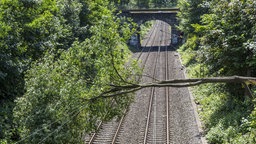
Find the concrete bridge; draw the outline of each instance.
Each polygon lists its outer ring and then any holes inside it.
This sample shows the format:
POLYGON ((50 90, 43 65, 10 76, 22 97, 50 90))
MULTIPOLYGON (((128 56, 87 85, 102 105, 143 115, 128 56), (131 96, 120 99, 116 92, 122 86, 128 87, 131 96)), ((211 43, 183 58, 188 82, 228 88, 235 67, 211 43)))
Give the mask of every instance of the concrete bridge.
MULTIPOLYGON (((179 9, 177 8, 170 8, 168 9, 138 9, 122 10, 122 14, 121 12, 120 16, 123 16, 132 18, 134 22, 138 24, 138 26, 147 21, 154 20, 159 20, 163 21, 167 23, 171 26, 172 30, 171 34, 178 35, 180 34, 176 28, 176 27, 178 24, 177 18, 177 14, 179 11, 179 9)), ((140 41, 140 36, 138 32, 137 38, 138 36, 138 41, 140 41)), ((139 26, 138 31, 140 31, 140 27, 139 26)), ((139 45, 140 47, 140 42, 139 45)))

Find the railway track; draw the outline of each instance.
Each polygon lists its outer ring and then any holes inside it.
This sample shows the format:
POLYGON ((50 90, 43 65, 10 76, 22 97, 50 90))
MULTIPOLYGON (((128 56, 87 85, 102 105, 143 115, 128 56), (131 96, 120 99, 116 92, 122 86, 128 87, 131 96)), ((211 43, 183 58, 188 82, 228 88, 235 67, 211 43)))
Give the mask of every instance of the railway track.
MULTIPOLYGON (((147 116, 147 120, 145 130, 143 142, 144 144, 149 143, 169 143, 169 111, 168 104, 169 106, 168 99, 169 101, 168 94, 169 96, 168 88, 152 88, 151 91, 149 104, 147 116)), ((168 60, 167 62, 168 54, 168 47, 165 45, 168 45, 166 39, 165 41, 166 36, 166 32, 165 34, 166 28, 168 28, 166 24, 162 23, 163 27, 161 27, 159 40, 157 41, 156 45, 159 45, 157 55, 157 57, 154 64, 154 73, 153 77, 157 79, 167 79, 168 75, 168 60)))
MULTIPOLYGON (((199 144, 201 143, 200 139, 201 139, 195 119, 193 114, 193 110, 187 89, 169 88, 146 88, 136 92, 135 100, 129 107, 126 114, 119 120, 115 119, 110 122, 103 122, 98 127, 97 133, 91 134, 86 142, 91 144, 128 143, 141 143, 145 144, 164 143, 178 143, 199 144)), ((173 78, 179 78, 183 77, 179 58, 176 51, 170 47, 170 34, 169 25, 160 21, 156 21, 155 25, 148 35, 147 41, 143 42, 141 51, 136 53, 135 59, 141 60, 140 66, 144 69, 143 76, 139 78, 142 82, 149 82, 156 81, 157 79, 161 80, 173 78)))
MULTIPOLYGON (((100 122, 98 128, 97 133, 92 133, 89 139, 87 137, 86 143, 91 144, 97 144, 110 143, 114 144, 115 143, 119 143, 118 140, 119 133, 123 132, 122 131, 122 124, 125 118, 125 115, 121 117, 122 118, 118 121, 116 120, 109 122, 100 122)), ((137 62, 145 53, 145 58, 141 58, 143 59, 143 61, 141 65, 142 69, 144 69, 146 63, 149 57, 150 53, 152 47, 146 48, 150 45, 152 45, 151 42, 152 40, 153 42, 156 37, 156 33, 155 30, 158 26, 158 23, 156 23, 151 30, 148 37, 153 39, 147 39, 145 43, 141 46, 143 46, 141 51, 138 57, 137 58, 137 62)))

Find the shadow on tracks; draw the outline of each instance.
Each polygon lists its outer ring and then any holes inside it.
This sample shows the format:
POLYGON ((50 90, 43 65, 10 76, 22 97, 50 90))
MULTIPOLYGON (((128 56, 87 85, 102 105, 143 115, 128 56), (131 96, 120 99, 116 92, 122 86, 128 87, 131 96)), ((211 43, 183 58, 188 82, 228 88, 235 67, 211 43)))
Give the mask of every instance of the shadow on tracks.
MULTIPOLYGON (((144 52, 148 52, 149 50, 150 49, 151 49, 150 52, 157 52, 159 47, 160 47, 160 51, 166 51, 166 46, 154 46, 150 47, 144 47, 138 48, 134 47, 128 48, 134 53, 138 53, 143 51, 144 52)), ((175 46, 169 45, 171 46, 167 46, 167 51, 176 51, 177 49, 177 47, 175 46)))

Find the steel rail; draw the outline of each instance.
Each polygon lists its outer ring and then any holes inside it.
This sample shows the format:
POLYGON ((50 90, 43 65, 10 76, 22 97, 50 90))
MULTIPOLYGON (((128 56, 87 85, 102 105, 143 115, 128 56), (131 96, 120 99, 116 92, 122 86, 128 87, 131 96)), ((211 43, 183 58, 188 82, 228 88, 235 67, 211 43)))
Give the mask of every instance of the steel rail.
POLYGON ((119 133, 121 129, 121 126, 123 123, 125 115, 123 116, 122 116, 120 120, 116 131, 113 138, 111 143, 114 144, 115 144, 119 133))
MULTIPOLYGON (((122 125, 125 115, 123 115, 120 120, 118 124, 118 126, 114 135, 112 139, 112 142, 110 143, 114 144, 116 141, 122 125)), ((150 32, 149 37, 146 42, 145 46, 142 49, 139 56, 138 55, 137 61, 139 60, 142 54, 147 46, 147 45, 150 41, 150 38, 157 27, 157 24, 154 24, 154 25, 150 32)), ((145 66, 147 61, 150 54, 151 48, 152 48, 151 46, 148 50, 147 55, 145 61, 144 60, 142 67, 143 65, 142 69, 144 69, 145 66)), ((94 141, 97 135, 97 133, 95 133, 97 132, 93 133, 88 143, 88 144, 92 144, 94 141)), ((103 123, 103 122, 101 121, 98 126, 96 132, 97 131, 102 127, 103 123)), ((155 38, 155 35, 154 36, 155 38)))
MULTIPOLYGON (((155 78, 156 76, 156 72, 158 60, 162 59, 161 58, 161 53, 160 55, 161 47, 164 46, 165 50, 164 56, 165 54, 165 60, 164 58, 165 63, 163 68, 165 69, 164 71, 165 73, 164 78, 166 81, 169 77, 168 62, 168 41, 164 41, 163 39, 167 36, 167 34, 163 32, 163 30, 166 31, 168 31, 168 26, 164 23, 161 29, 163 29, 160 37, 161 38, 156 59, 154 63, 155 66, 154 67, 153 77, 155 78)), ((147 120, 145 130, 143 144, 149 143, 148 140, 148 135, 150 123, 152 116, 152 111, 155 111, 156 111, 156 109, 152 110, 152 106, 155 101, 156 104, 155 88, 151 88, 150 98, 147 116, 147 120)), ((166 118, 163 122, 165 123, 165 127, 164 128, 166 132, 166 142, 167 144, 170 143, 169 124, 169 88, 165 88, 165 107, 162 112, 166 114, 166 118)), ((157 121, 154 119, 153 125, 156 125, 157 121)), ((157 129, 154 128, 153 133, 157 133, 157 129)), ((155 137, 151 140, 155 141, 159 138, 155 137)))
MULTIPOLYGON (((170 140, 169 133, 169 88, 167 88, 169 87, 165 88, 166 102, 166 142, 167 144, 171 143, 168 141, 170 140)), ((166 41, 164 41, 165 45, 165 56, 166 54, 165 59, 165 80, 169 79, 169 73, 168 64, 169 66, 168 61, 168 49, 166 41)), ((165 26, 165 31, 166 29, 166 24, 165 26)), ((168 26, 167 29, 168 31, 168 26)))
MULTIPOLYGON (((154 86, 152 89, 151 87, 150 98, 149 105, 148 109, 147 118, 145 130, 143 143, 146 144, 147 142, 147 137, 149 128, 150 118, 151 112, 153 101, 155 90, 154 86)), ((154 63, 153 76, 154 79, 156 75, 156 70, 158 59, 160 52, 160 48, 159 46, 157 56, 154 63)), ((153 42, 152 46, 154 44, 155 40, 155 38, 153 42)))
MULTIPOLYGON (((150 41, 150 38, 157 27, 157 25, 156 23, 150 32, 149 39, 147 39, 147 41, 141 52, 141 53, 137 59, 137 61, 139 60, 144 50, 147 46, 147 45, 150 41)), ((115 143, 119 132, 121 128, 121 126, 123 122, 125 115, 123 116, 122 117, 120 121, 117 129, 112 141, 112 144, 113 144, 115 143)), ((153 47, 150 47, 147 53, 148 53, 146 58, 142 66, 142 69, 144 69, 147 61, 148 61, 148 58, 150 54, 150 52, 152 48, 153 47)), ((156 33, 154 36, 155 39, 156 35, 156 33)))
MULTIPOLYGON (((146 42, 146 43, 143 47, 138 58, 137 57, 137 62, 139 60, 142 54, 150 41, 150 38, 152 35, 157 26, 157 24, 154 24, 152 29, 151 29, 148 37, 149 37, 146 42)), ((148 53, 151 49, 151 46, 148 51, 148 53)))
MULTIPOLYGON (((96 131, 95 133, 93 133, 88 143, 88 144, 92 144, 93 141, 96 135, 96 131)), ((98 124, 97 130, 99 130, 102 124, 102 121, 100 121, 99 126, 98 124)))

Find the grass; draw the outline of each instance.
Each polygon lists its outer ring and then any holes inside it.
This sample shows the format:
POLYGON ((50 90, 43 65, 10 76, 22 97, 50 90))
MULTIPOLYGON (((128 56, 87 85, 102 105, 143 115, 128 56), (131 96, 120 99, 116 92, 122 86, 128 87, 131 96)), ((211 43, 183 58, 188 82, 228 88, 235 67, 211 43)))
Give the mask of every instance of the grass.
MULTIPOLYGON (((242 85, 220 84, 206 84, 198 86, 192 88, 192 92, 198 105, 198 110, 200 119, 203 124, 206 140, 207 138, 208 143, 213 144, 252 144, 256 143, 256 110, 255 106, 256 102, 256 99, 253 100, 247 97, 240 93, 236 93, 236 89, 242 89, 242 85)), ((186 43, 178 49, 179 53, 181 54, 182 60, 187 69, 187 73, 188 77, 203 77, 208 76, 207 67, 203 66, 199 59, 198 60, 197 51, 193 43, 195 39, 189 39, 186 43)))

